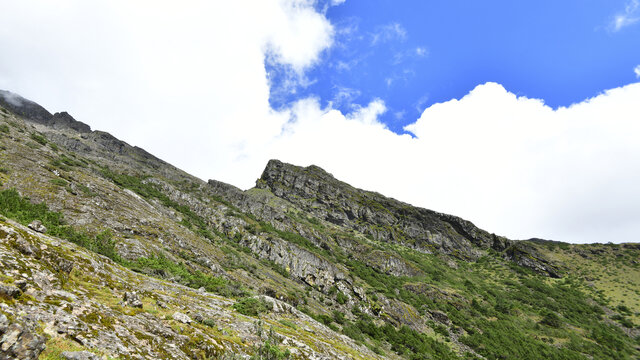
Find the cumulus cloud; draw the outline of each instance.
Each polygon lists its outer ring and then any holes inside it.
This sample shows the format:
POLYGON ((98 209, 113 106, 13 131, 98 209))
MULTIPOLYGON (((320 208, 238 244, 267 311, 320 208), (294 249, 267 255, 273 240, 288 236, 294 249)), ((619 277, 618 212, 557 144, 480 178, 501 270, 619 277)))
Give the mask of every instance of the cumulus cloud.
MULTIPOLYGON (((409 203, 466 217, 488 230, 514 238, 544 237, 567 241, 638 241, 640 210, 640 148, 637 116, 640 112, 640 83, 615 89, 567 108, 551 109, 540 100, 518 97, 495 83, 480 85, 463 98, 423 108, 428 95, 418 100, 423 115, 405 129, 415 136, 395 134, 377 119, 387 110, 382 99, 376 99, 345 114, 312 98, 301 99, 285 109, 275 110, 269 106, 270 87, 265 61, 268 57, 302 76, 321 59, 323 51, 333 45, 336 32, 323 13, 316 11, 312 0, 216 1, 192 0, 187 7, 168 2, 95 1, 65 0, 64 5, 43 0, 4 1, 0 19, 0 86, 40 103, 52 111, 66 110, 94 128, 108 131, 204 179, 213 178, 245 188, 251 187, 270 157, 302 165, 318 164, 352 185, 384 193, 409 203)), ((407 34, 400 25, 391 25, 388 38, 402 40, 407 34)), ((341 99, 357 96, 357 90, 344 89, 341 99)))
POLYGON ((636 23, 640 20, 640 14, 638 14, 640 7, 640 0, 631 0, 627 2, 627 3, 623 12, 621 12, 615 15, 609 26, 610 29, 615 32, 619 31, 623 28, 636 23))
POLYGON ((394 134, 374 118, 384 111, 384 104, 378 100, 355 114, 345 115, 329 108, 323 110, 314 99, 298 102, 291 110, 297 120, 266 151, 286 161, 306 165, 314 163, 324 167, 338 177, 358 186, 378 191, 410 203, 462 216, 489 230, 516 238, 542 237, 575 242, 637 241, 636 235, 640 229, 640 192, 635 185, 640 179, 640 146, 637 141, 640 131, 636 118, 640 110, 640 83, 614 89, 575 105, 554 110, 539 100, 516 96, 493 82, 476 87, 465 97, 428 107, 416 122, 405 128, 416 136, 394 134))

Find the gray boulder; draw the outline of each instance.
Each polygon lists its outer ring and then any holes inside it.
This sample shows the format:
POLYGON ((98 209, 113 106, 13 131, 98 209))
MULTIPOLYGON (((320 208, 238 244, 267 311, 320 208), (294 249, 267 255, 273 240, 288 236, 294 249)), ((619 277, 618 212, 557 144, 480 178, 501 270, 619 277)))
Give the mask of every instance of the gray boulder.
POLYGON ((42 223, 40 220, 35 220, 29 224, 28 227, 35 231, 36 231, 40 233, 44 233, 48 230, 47 229, 42 223))
POLYGON ((136 308, 142 308, 143 304, 136 292, 125 292, 123 299, 123 301, 124 305, 136 308))
POLYGON ((92 353, 87 351, 83 351, 73 352, 66 351, 61 354, 61 355, 64 359, 69 360, 100 360, 100 357, 95 354, 92 353))

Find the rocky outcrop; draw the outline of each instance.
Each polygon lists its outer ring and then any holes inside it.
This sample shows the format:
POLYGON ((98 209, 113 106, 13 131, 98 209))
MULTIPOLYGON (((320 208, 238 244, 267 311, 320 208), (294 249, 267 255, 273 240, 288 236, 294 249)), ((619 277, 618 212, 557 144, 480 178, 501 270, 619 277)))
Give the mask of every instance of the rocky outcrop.
MULTIPOLYGON (((284 163, 277 160, 270 160, 256 184, 257 188, 267 190, 323 220, 364 233, 378 240, 404 245, 423 252, 431 253, 435 252, 445 254, 466 260, 474 260, 485 254, 487 249, 503 252, 515 243, 511 240, 487 232, 477 227, 473 223, 455 216, 416 207, 376 193, 358 189, 338 180, 322 169, 314 165, 304 168, 284 163)), ((504 257, 544 275, 557 276, 549 261, 539 254, 525 259, 509 254, 504 257)), ((404 269, 398 268, 400 273, 405 273, 404 269)), ((389 267, 383 267, 386 272, 389 267)))
POLYGON ((561 275, 558 267, 549 261, 532 246, 523 242, 514 242, 504 253, 505 258, 514 262, 519 265, 532 270, 540 274, 555 278, 559 278, 561 275))
POLYGON ((250 235, 241 241, 241 244, 249 248, 261 258, 268 259, 282 266, 288 271, 290 275, 299 279, 311 286, 316 286, 326 290, 341 281, 351 282, 348 278, 345 272, 332 263, 309 251, 281 239, 273 237, 266 239, 256 236, 250 235))

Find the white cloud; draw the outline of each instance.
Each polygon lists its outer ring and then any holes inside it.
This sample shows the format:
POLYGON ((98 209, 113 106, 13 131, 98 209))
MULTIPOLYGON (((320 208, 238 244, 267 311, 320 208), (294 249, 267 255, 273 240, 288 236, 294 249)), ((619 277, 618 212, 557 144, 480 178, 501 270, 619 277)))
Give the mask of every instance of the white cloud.
POLYGON ((625 6, 624 12, 621 12, 615 15, 613 19, 609 25, 610 30, 616 32, 620 30, 625 27, 632 25, 640 21, 640 17, 638 11, 640 8, 640 0, 629 0, 625 6))
MULTIPOLYGON (((333 28, 323 14, 313 11, 313 0, 215 1, 193 0, 181 5, 165 1, 98 1, 66 0, 54 3, 44 0, 2 1, 0 16, 0 60, 1 88, 7 89, 39 102, 52 111, 68 110, 78 119, 98 129, 109 131, 131 143, 143 147, 162 158, 202 178, 216 177, 221 180, 253 179, 256 175, 255 166, 244 170, 236 165, 236 160, 249 157, 274 136, 278 135, 288 119, 287 114, 274 111, 269 107, 269 87, 264 61, 267 54, 299 74, 317 62, 321 52, 332 44, 333 28)), ((260 164, 269 159, 266 154, 260 159, 252 159, 260 164)))
POLYGON ((634 72, 637 78, 640 78, 640 65, 639 65, 634 68, 634 72))
POLYGON ((395 22, 382 26, 378 27, 376 31, 371 35, 371 45, 376 45, 380 43, 388 42, 394 40, 404 41, 407 37, 407 31, 400 23, 395 22))
MULTIPOLYGON (((410 203, 466 217, 488 230, 515 238, 538 236, 567 241, 637 241, 640 230, 640 166, 640 131, 636 116, 640 113, 640 83, 615 89, 570 107, 553 110, 538 100, 517 97, 496 84, 480 85, 463 98, 423 108, 427 95, 418 101, 423 116, 406 129, 417 136, 394 134, 376 119, 386 110, 383 100, 376 100, 347 114, 320 106, 318 99, 301 99, 284 112, 269 108, 269 87, 264 58, 269 55, 304 78, 305 71, 318 62, 323 51, 332 44, 335 31, 322 13, 313 11, 313 1, 190 1, 187 7, 161 1, 98 1, 66 0, 54 3, 43 0, 2 1, 0 16, 0 86, 38 102, 52 111, 68 110, 79 120, 116 135, 204 179, 212 178, 249 188, 270 157, 302 165, 317 164, 353 185, 384 193, 410 203)), ((395 40, 406 36, 399 25, 391 28, 395 40)), ((351 89, 343 89, 344 98, 358 95, 351 89)))
POLYGON ((488 83, 476 88, 463 98, 434 105, 425 110, 421 117, 406 129, 417 136, 394 134, 373 118, 384 110, 382 102, 374 102, 360 112, 346 116, 332 109, 321 109, 316 100, 303 100, 291 109, 297 120, 265 151, 277 158, 302 165, 317 164, 354 185, 378 191, 410 203, 462 216, 489 230, 515 238, 543 237, 574 242, 636 241, 640 228, 640 192, 636 185, 640 180, 640 145, 637 141, 640 131, 636 117, 640 110, 640 83, 612 90, 568 108, 552 109, 539 100, 515 96, 498 84, 488 83))

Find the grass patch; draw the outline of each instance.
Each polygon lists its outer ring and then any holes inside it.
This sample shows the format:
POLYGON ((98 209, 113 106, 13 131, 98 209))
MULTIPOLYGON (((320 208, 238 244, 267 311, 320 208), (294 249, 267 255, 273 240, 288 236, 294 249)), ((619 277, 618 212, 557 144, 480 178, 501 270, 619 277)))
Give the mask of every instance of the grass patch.
POLYGON ((32 133, 30 137, 30 138, 36 142, 41 145, 46 145, 48 142, 48 140, 42 135, 36 133, 32 133))

